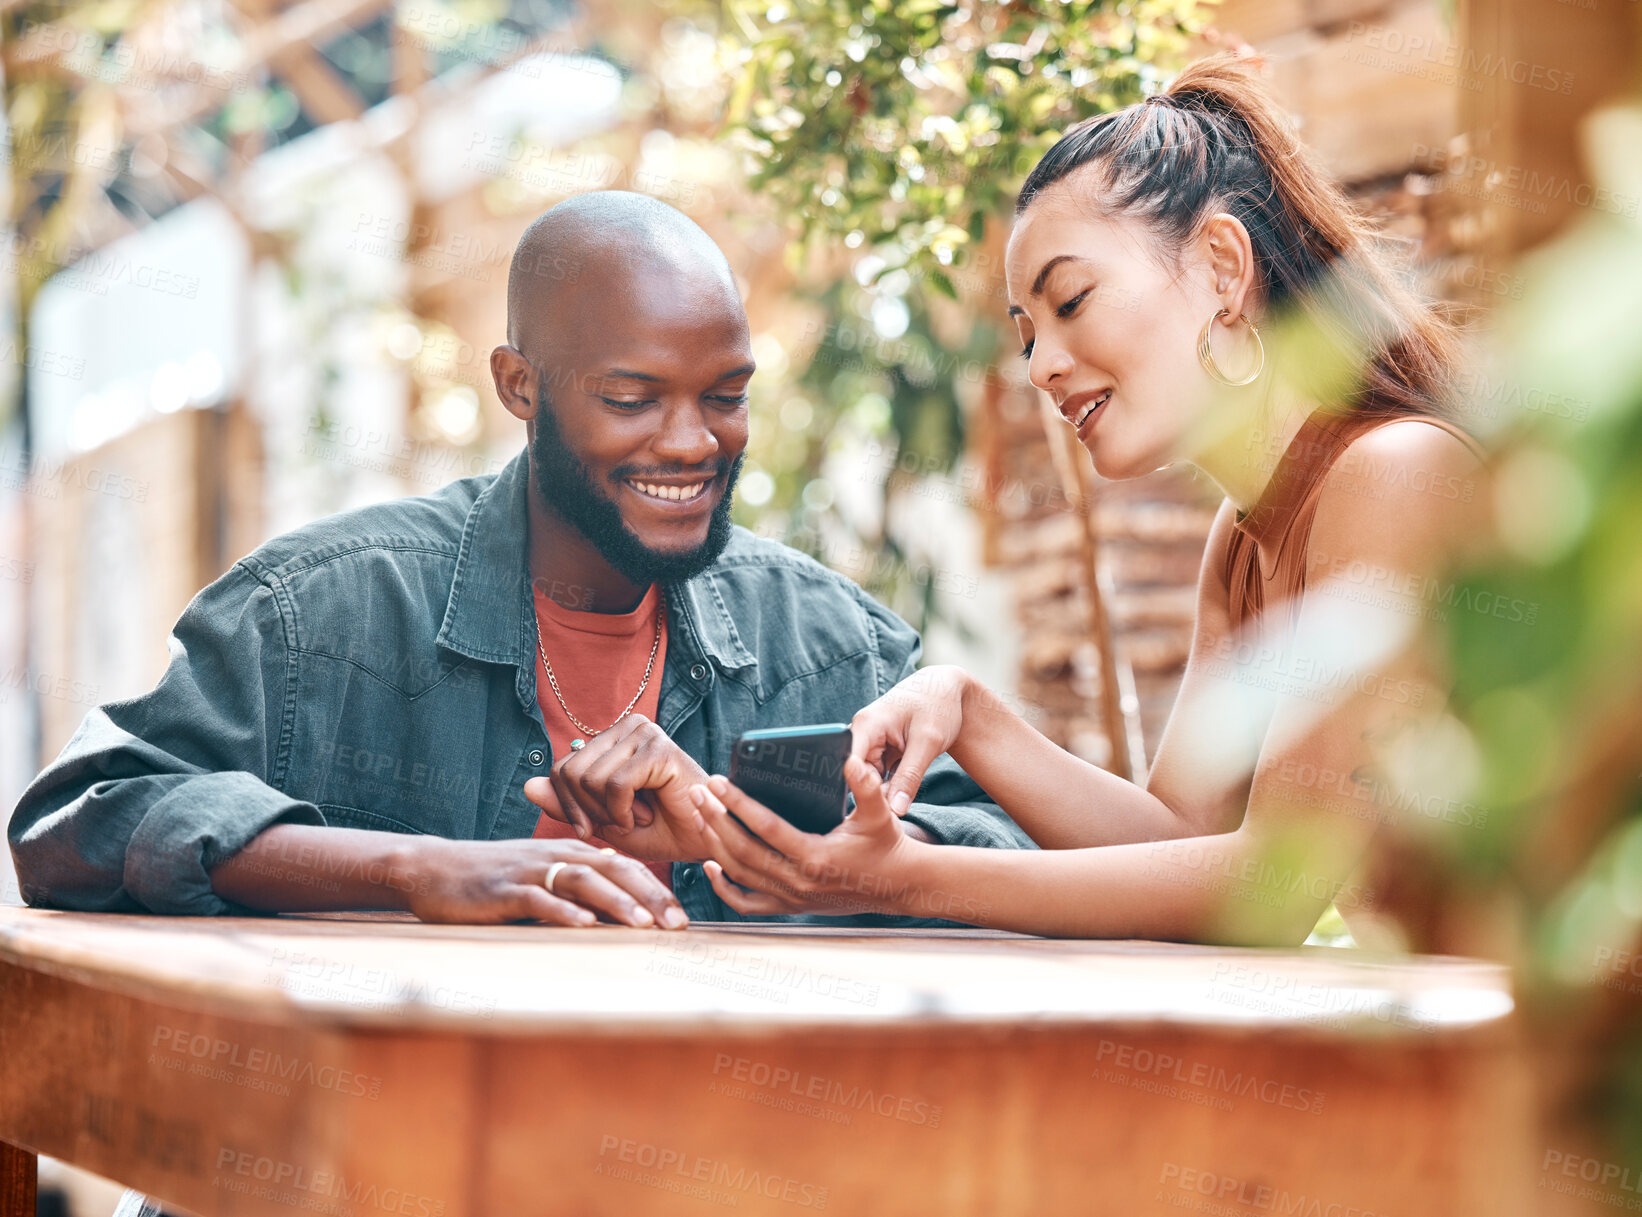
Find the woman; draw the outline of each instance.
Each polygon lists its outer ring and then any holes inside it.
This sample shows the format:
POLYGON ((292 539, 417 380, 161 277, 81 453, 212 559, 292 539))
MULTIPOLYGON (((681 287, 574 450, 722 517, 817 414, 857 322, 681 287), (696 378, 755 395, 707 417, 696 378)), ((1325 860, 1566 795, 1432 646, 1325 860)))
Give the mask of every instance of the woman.
POLYGON ((857 805, 842 827, 823 837, 801 833, 718 777, 692 794, 717 845, 707 869, 718 895, 745 915, 854 910, 942 916, 959 892, 965 921, 1036 934, 1296 944, 1331 902, 1365 904, 1351 879, 1389 808, 1390 766, 1437 723, 1443 698, 1440 664, 1417 632, 1454 544, 1476 527, 1480 467, 1475 445, 1440 413, 1452 337, 1436 315, 1407 296, 1373 260, 1368 229, 1297 142, 1276 102, 1239 62, 1222 55, 1192 65, 1159 97, 1072 127, 1032 172, 1020 193, 1004 269, 1031 382, 1050 396, 1105 478, 1131 478, 1184 461, 1224 490, 1198 581, 1195 636, 1178 698, 1144 788, 1120 779, 1059 749, 958 668, 923 669, 858 714, 848 776, 857 805), (898 822, 930 761, 947 751, 1042 847, 1017 853, 929 845, 900 831, 898 822))

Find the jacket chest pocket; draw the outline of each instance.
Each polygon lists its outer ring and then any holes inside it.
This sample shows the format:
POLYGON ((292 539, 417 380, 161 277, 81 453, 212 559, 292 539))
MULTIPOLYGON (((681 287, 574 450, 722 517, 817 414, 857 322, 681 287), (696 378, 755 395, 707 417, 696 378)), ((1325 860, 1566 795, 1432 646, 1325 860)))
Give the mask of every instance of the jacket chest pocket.
POLYGON ((413 697, 351 662, 324 655, 307 654, 300 665, 299 692, 286 790, 319 806, 329 822, 348 827, 472 838, 478 824, 487 822, 503 795, 502 782, 486 775, 486 749, 494 734, 479 673, 457 672, 413 697))

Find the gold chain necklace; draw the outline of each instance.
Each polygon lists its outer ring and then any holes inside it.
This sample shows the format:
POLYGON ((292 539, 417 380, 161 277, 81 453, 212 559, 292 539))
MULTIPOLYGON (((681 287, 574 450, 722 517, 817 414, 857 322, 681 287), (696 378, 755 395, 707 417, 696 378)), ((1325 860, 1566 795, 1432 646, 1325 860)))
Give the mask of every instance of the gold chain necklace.
MULTIPOLYGON (((658 586, 658 601, 656 613, 656 627, 652 647, 641 684, 634 696, 613 722, 603 729, 594 729, 583 722, 570 710, 564 699, 555 675, 546 654, 538 621, 538 650, 551 690, 569 722, 586 736, 595 737, 619 724, 634 708, 645 692, 652 674, 654 661, 658 652, 665 612, 665 595, 658 586)), ((572 751, 578 751, 585 747, 586 741, 580 738, 571 740, 570 747, 572 751)))

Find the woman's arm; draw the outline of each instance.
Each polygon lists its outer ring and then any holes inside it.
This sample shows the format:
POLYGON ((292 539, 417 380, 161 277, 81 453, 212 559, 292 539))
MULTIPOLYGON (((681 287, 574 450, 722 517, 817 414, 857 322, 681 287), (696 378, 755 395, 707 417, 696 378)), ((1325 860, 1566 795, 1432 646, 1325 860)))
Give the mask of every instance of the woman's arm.
POLYGON ((994 928, 1050 936, 1205 941, 1251 945, 1294 944, 1304 939, 1329 901, 1336 884, 1313 863, 1319 878, 1276 864, 1281 839, 1262 840, 1252 828, 1211 837, 1055 851, 1010 851, 922 844, 900 834, 877 773, 853 757, 845 767, 857 805, 845 824, 823 838, 803 833, 717 776, 696 790, 697 805, 719 844, 705 869, 719 897, 747 916, 767 916, 822 911, 837 914, 871 912, 920 917, 939 916, 994 928))
POLYGON ((1306 938, 1329 903, 1332 878, 1324 876, 1320 895, 1306 884, 1291 891, 1266 849, 1252 834, 1241 831, 1216 836, 1040 853, 1004 853, 959 847, 927 848, 909 855, 905 885, 890 885, 895 892, 960 891, 973 897, 974 922, 993 928, 1057 937, 1139 939, 1258 946, 1297 945, 1306 938))
MULTIPOLYGON (((1229 833, 1181 835, 1153 841, 1021 852, 920 844, 901 835, 877 773, 854 757, 846 766, 857 807, 844 825, 823 837, 801 832, 717 776, 695 797, 717 845, 707 871, 721 899, 753 917, 819 910, 947 917, 994 928, 1051 936, 1142 938, 1252 945, 1292 945, 1303 940, 1332 899, 1347 907, 1372 899, 1347 883, 1386 811, 1375 746, 1411 729, 1418 706, 1436 704, 1412 654, 1375 666, 1359 662, 1331 669, 1325 678, 1291 675, 1288 695, 1274 695, 1262 676, 1247 692, 1282 698, 1241 826, 1229 833), (1315 699, 1344 685, 1390 691, 1390 698, 1351 692, 1337 706, 1315 699)), ((1053 809, 1032 823, 1036 833, 1063 813, 1106 819, 1086 809, 1052 769, 1048 752, 1029 753, 1016 770, 1001 747, 986 756, 1022 798, 1053 809)), ((1147 797, 1140 789, 1108 775, 1111 790, 1147 797)), ((1316 674, 1322 661, 1301 663, 1298 671, 1316 674)))
MULTIPOLYGON (((906 890, 937 887, 973 892, 988 926, 1042 934, 1272 944, 1301 942, 1331 900, 1346 908, 1373 903, 1374 895, 1350 881, 1378 829, 1455 797, 1453 765, 1439 757, 1448 673, 1425 626, 1447 601, 1445 573, 1457 548, 1477 532, 1480 476, 1476 459, 1455 438, 1421 423, 1403 423, 1380 428, 1355 443, 1326 479, 1308 542, 1308 582, 1294 634, 1279 651, 1250 645, 1247 661, 1197 671, 1197 687, 1182 689, 1182 707, 1193 698, 1189 721, 1171 716, 1169 740, 1188 747, 1170 763, 1210 768, 1213 724, 1235 737, 1249 724, 1263 725, 1245 810, 1235 831, 1149 843, 1003 857, 976 850, 906 851, 906 890)), ((1221 767, 1234 764, 1240 745, 1234 740, 1212 749, 1221 767)), ((1215 634, 1200 603, 1198 639, 1215 634)))
MULTIPOLYGON (((1290 644, 1232 668, 1196 713, 1237 733, 1249 723, 1265 723, 1246 810, 1234 832, 1178 834, 1175 840, 1020 853, 924 846, 881 828, 895 825, 872 769, 852 761, 857 810, 844 827, 823 838, 799 833, 716 777, 704 813, 720 845, 708 870, 721 897, 746 913, 785 912, 848 895, 862 908, 893 912, 927 908, 940 897, 962 897, 945 915, 991 927, 1047 935, 1150 938, 1277 945, 1301 942, 1331 899, 1345 907, 1373 900, 1349 882, 1376 830, 1404 806, 1425 807, 1451 775, 1439 765, 1422 782, 1417 761, 1440 724, 1445 693, 1443 665, 1422 631, 1450 544, 1472 517, 1433 498, 1431 487, 1450 488, 1475 474, 1475 462, 1452 438, 1416 424, 1417 436, 1392 426, 1374 434, 1374 458, 1326 483, 1307 550, 1313 573, 1290 644), (1409 479, 1379 476, 1411 467, 1423 476, 1409 479)), ((1020 733, 1003 727, 995 747, 974 757, 1005 796, 1021 805, 1079 808, 1088 787, 1071 786, 1068 769, 1020 733)), ((1057 816, 1040 810, 1033 831, 1057 816)))
MULTIPOLYGON (((1240 821, 1251 759, 1244 761, 1243 781, 1202 781, 1202 768, 1174 759, 1195 749, 1186 732, 1166 730, 1153 767, 1154 779, 1144 788, 1076 757, 1038 732, 999 696, 958 667, 925 668, 906 679, 854 718, 855 754, 880 768, 894 765, 888 788, 892 808, 902 811, 930 762, 944 750, 1042 849, 1066 849, 1174 838, 1230 830, 1240 821)), ((1233 515, 1228 502, 1216 517, 1202 561, 1197 592, 1197 629, 1180 692, 1179 705, 1197 704, 1210 680, 1201 670, 1226 632, 1226 596, 1223 568, 1233 515)))
POLYGON ((1045 737, 985 686, 964 674, 963 730, 947 753, 1042 849, 1056 850, 1178 837, 1192 832, 1192 818, 1183 815, 1144 788, 1077 757, 1045 737))

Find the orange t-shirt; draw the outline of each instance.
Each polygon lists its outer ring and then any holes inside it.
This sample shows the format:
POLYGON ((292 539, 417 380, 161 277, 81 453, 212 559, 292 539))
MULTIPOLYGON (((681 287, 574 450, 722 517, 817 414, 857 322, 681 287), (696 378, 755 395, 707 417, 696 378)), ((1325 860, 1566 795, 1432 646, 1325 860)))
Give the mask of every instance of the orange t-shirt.
MULTIPOLYGON (((539 585, 532 588, 541 646, 551 662, 563 699, 580 720, 598 729, 608 728, 638 690, 650 658, 661 601, 659 586, 653 584, 637 607, 627 614, 614 614, 569 610, 551 599, 539 585)), ((538 699, 555 761, 568 756, 572 739, 589 737, 572 724, 552 691, 539 651, 536 660, 538 699)), ((667 644, 665 619, 648 683, 632 712, 655 720, 667 644)), ((543 813, 533 834, 537 838, 575 838, 575 830, 543 813)), ((646 862, 648 866, 670 890, 671 862, 646 862)))

